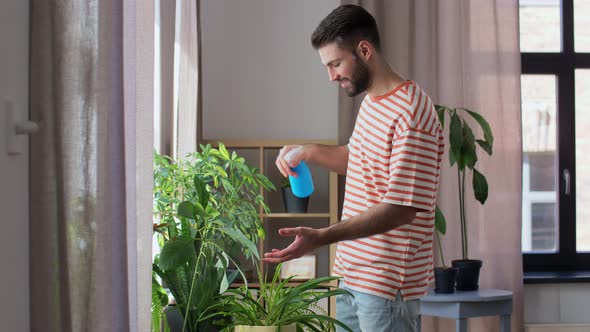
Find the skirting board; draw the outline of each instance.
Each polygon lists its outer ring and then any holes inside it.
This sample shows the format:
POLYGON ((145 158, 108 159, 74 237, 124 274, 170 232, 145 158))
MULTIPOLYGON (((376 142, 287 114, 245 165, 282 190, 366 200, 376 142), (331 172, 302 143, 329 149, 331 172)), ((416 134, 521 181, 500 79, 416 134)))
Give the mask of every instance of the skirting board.
POLYGON ((590 331, 590 323, 584 324, 565 324, 562 323, 558 324, 525 324, 525 332, 586 332, 590 331))

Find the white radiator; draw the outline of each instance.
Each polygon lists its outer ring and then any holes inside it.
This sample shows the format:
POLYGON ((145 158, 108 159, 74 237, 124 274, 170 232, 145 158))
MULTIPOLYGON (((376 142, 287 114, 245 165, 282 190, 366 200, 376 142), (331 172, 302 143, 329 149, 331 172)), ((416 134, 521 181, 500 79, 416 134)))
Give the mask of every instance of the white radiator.
POLYGON ((590 332, 590 323, 582 324, 573 324, 559 323, 557 324, 525 324, 525 332, 590 332))

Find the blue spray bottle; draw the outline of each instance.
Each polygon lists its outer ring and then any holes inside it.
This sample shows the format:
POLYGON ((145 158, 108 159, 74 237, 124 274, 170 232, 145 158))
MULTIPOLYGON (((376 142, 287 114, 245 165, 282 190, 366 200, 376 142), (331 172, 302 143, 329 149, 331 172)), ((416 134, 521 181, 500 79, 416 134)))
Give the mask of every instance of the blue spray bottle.
MULTIPOLYGON (((289 176, 289 180, 291 185, 291 189, 294 195, 298 197, 303 198, 310 196, 313 192, 314 188, 312 176, 309 168, 303 160, 297 166, 290 169, 297 173, 298 177, 289 176)), ((285 155, 285 160, 289 163, 293 156, 300 152, 301 146, 288 152, 286 156, 285 155)))

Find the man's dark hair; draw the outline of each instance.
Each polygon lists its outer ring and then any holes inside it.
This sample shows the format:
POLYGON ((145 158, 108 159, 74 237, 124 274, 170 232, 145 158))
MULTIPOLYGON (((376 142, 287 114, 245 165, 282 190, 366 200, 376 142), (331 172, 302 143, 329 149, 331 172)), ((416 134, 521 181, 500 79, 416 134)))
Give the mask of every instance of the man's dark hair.
POLYGON ((312 46, 316 50, 325 45, 334 42, 340 47, 354 52, 354 49, 361 40, 367 40, 380 52, 380 40, 376 22, 372 15, 363 8, 355 5, 341 5, 324 18, 312 34, 311 38, 312 46))

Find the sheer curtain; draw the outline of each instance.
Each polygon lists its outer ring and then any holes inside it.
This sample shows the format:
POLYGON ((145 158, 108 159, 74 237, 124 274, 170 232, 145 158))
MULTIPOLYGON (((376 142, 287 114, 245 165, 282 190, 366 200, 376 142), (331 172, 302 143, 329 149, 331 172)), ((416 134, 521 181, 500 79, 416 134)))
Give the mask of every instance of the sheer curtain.
POLYGON ((157 55, 156 74, 159 80, 156 84, 156 116, 155 129, 158 134, 156 148, 158 152, 175 157, 185 157, 187 153, 196 151, 201 134, 200 124, 202 115, 201 109, 200 32, 199 18, 200 0, 155 0, 158 7, 156 25, 157 55))
POLYGON ((201 131, 198 126, 201 115, 201 92, 200 50, 199 4, 200 0, 176 0, 176 24, 175 47, 174 53, 175 61, 174 87, 175 93, 175 110, 176 114, 174 124, 174 148, 173 152, 176 157, 183 158, 189 153, 196 151, 199 138, 201 131))
POLYGON ((151 213, 153 130, 153 2, 104 0, 75 1, 31 0, 31 75, 30 96, 31 118, 42 126, 40 132, 31 138, 30 203, 30 247, 31 331, 149 331, 149 312, 151 296, 151 213))
MULTIPOLYGON (((490 123, 494 133, 494 154, 490 157, 480 154, 480 166, 490 185, 490 195, 484 207, 472 199, 466 202, 467 209, 470 256, 483 260, 479 287, 510 289, 514 292, 513 330, 520 331, 523 327, 523 298, 521 242, 521 163, 520 88, 519 84, 520 58, 518 39, 518 2, 509 0, 442 1, 432 0, 417 1, 409 0, 384 1, 380 0, 342 1, 362 5, 375 15, 379 25, 384 51, 390 63, 404 76, 415 81, 430 94, 435 103, 466 107, 482 113, 490 123)), ((446 260, 460 258, 460 235, 457 210, 458 202, 456 170, 450 168, 444 155, 438 201, 447 218, 448 227, 447 235, 442 238, 446 260)), ((342 96, 340 100, 340 140, 349 136, 358 101, 342 96)), ((423 331, 452 331, 455 323, 448 320, 423 317, 423 331)), ((497 318, 469 319, 470 331, 499 331, 497 318)))

